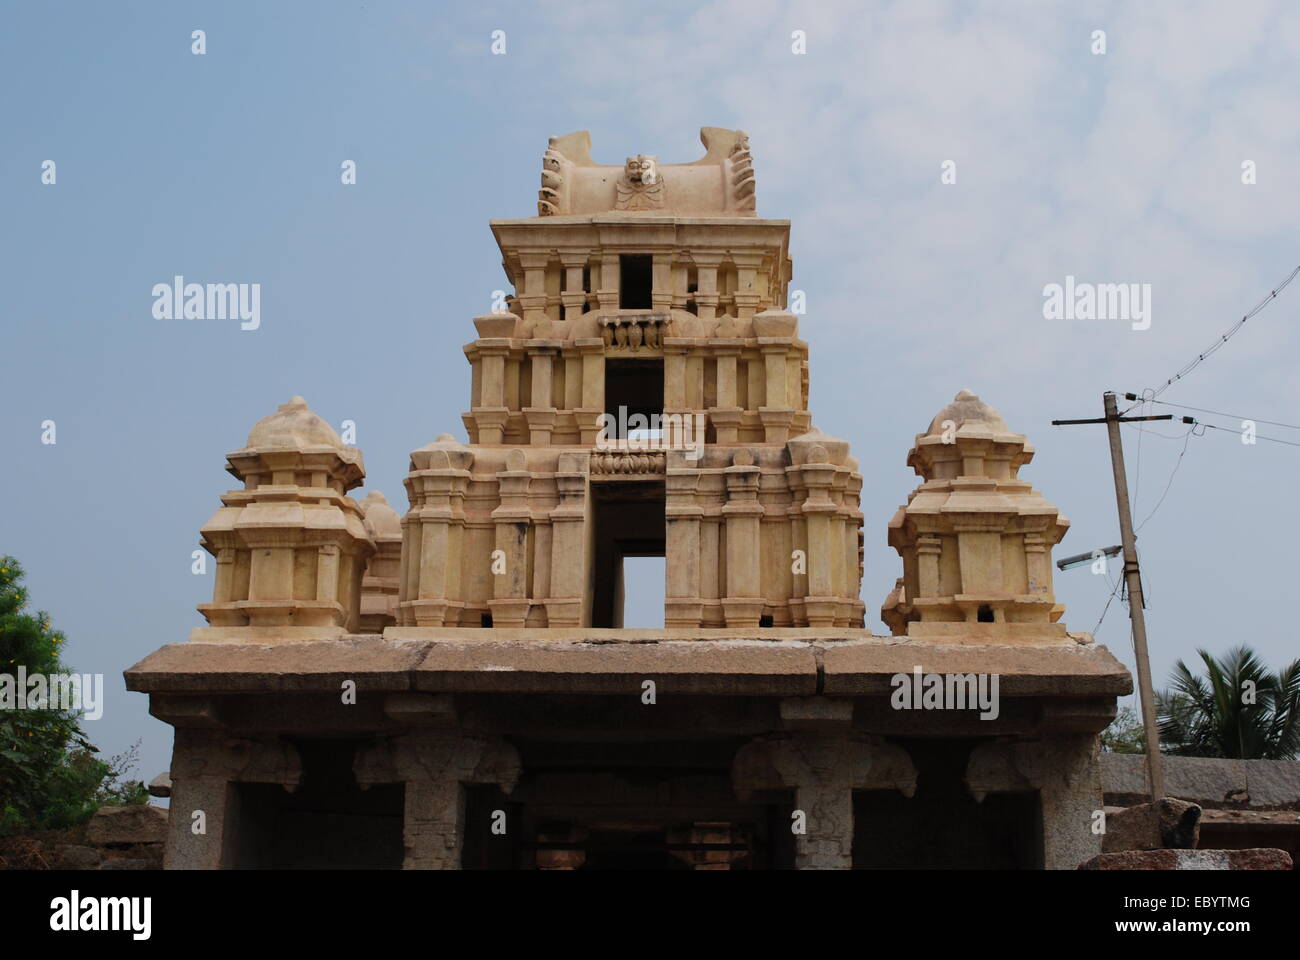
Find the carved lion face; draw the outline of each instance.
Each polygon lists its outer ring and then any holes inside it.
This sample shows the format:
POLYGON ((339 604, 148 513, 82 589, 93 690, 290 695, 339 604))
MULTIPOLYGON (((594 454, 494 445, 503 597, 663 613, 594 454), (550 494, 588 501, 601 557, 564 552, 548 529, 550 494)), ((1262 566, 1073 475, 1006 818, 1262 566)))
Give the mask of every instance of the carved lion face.
POLYGON ((655 158, 642 155, 627 158, 625 166, 625 174, 630 182, 650 185, 656 183, 657 175, 655 158))

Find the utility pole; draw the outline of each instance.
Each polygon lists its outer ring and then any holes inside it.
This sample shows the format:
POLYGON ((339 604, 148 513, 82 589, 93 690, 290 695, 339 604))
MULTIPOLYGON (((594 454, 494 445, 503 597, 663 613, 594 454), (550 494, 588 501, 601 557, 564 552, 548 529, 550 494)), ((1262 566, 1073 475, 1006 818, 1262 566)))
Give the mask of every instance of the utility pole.
POLYGON ((1129 606, 1147 751, 1147 765, 1151 802, 1164 798, 1165 793, 1144 615, 1144 603, 1132 521, 1120 430, 1120 424, 1126 422, 1174 419, 1172 415, 1121 417, 1118 412, 1115 393, 1108 391, 1104 395, 1104 418, 1069 420, 1054 420, 1052 425, 1070 425, 1103 423, 1107 425, 1122 543, 1124 563, 1123 571, 1129 596, 1129 606))

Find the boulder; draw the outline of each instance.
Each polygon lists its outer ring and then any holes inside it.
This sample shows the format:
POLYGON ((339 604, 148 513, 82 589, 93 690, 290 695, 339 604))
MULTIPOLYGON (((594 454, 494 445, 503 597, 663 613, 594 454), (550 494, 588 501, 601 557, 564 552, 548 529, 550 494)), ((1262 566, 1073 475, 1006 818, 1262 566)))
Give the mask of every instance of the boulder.
POLYGON ((1292 870, 1293 864, 1290 854, 1283 850, 1271 848, 1251 848, 1227 850, 1193 850, 1179 849, 1135 850, 1097 855, 1080 865, 1080 870, 1292 870))
POLYGON ((166 838, 167 810, 150 805, 103 806, 88 823, 86 836, 89 842, 100 845, 123 845, 143 843, 162 843, 166 838))
POLYGON ((1114 853, 1124 851, 1166 849, 1194 849, 1199 839, 1200 806, 1170 797, 1151 803, 1141 804, 1107 815, 1105 832, 1102 842, 1103 853, 1114 853))
POLYGON ((60 849, 59 854, 64 863, 73 868, 80 869, 91 869, 97 867, 103 858, 100 851, 91 847, 79 845, 69 845, 60 849))

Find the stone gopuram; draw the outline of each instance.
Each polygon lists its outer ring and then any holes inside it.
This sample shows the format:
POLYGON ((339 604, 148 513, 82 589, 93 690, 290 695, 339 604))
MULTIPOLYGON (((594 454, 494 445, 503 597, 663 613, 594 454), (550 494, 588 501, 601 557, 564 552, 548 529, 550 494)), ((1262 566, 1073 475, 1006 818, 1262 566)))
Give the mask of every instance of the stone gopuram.
POLYGON ((753 160, 743 132, 705 127, 703 159, 674 166, 640 154, 615 167, 593 163, 586 132, 553 138, 544 154, 537 217, 491 222, 513 293, 497 312, 475 318, 465 442, 446 432, 410 453, 405 517, 377 492, 353 499, 364 478, 363 458, 297 396, 258 423, 226 467, 238 482, 200 534, 217 563, 213 597, 188 642, 166 645, 126 672, 128 688, 149 694, 151 714, 174 726, 168 868, 654 869, 1073 868, 1101 851, 1095 813, 1103 808, 1097 741, 1131 679, 1106 649, 1065 628, 1053 596, 1051 553, 1068 523, 1019 473, 1034 449, 989 406, 965 390, 938 413, 907 457, 922 482, 887 527, 903 571, 880 612, 892 637, 863 628, 861 467, 844 442, 816 429, 808 405, 809 352, 787 303, 789 222, 757 217, 753 160), (623 629, 624 558, 665 557, 663 629, 623 629))

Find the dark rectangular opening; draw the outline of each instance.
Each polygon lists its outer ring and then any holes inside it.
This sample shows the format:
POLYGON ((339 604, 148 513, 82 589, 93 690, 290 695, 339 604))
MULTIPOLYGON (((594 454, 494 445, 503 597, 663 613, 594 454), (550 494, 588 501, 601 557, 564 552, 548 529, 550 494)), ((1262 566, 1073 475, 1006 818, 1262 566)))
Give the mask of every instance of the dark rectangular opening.
MULTIPOLYGON (((730 767, 739 743, 724 738, 708 740, 513 741, 521 754, 522 775, 510 798, 518 806, 509 813, 518 869, 609 870, 746 870, 787 869, 793 866, 794 840, 791 831, 792 791, 761 792, 740 802, 731 781, 730 767)), ((470 835, 489 819, 466 808, 466 850, 470 849, 470 835)), ((502 862, 482 859, 465 864, 469 867, 502 862)), ((482 805, 505 808, 499 796, 482 805)))
POLYGON ((915 795, 909 798, 894 790, 854 792, 853 869, 936 869, 940 870, 1041 869, 1043 865, 1040 798, 1037 791, 989 794, 976 802, 963 778, 972 748, 981 741, 920 738, 897 738, 915 762, 919 774, 915 795))
POLYGON ((652 294, 653 256, 645 254, 624 254, 619 256, 620 274, 619 307, 623 309, 652 309, 652 294))
POLYGON ((605 413, 610 416, 618 431, 610 429, 607 435, 610 439, 625 439, 629 429, 647 430, 658 421, 652 418, 662 417, 664 396, 664 368, 662 358, 633 359, 623 358, 613 358, 605 360, 605 413), (634 417, 644 418, 644 422, 632 421, 634 417))
POLYGON ((665 490, 663 482, 634 482, 593 484, 594 555, 592 569, 592 599, 591 626, 599 628, 618 628, 624 626, 625 587, 624 576, 624 557, 665 557, 665 490))
POLYGON ((294 742, 303 767, 298 789, 292 794, 279 784, 235 783, 227 823, 224 858, 227 869, 400 869, 403 861, 404 783, 376 784, 363 790, 355 780, 352 768, 358 741, 340 740, 306 740, 294 742))

